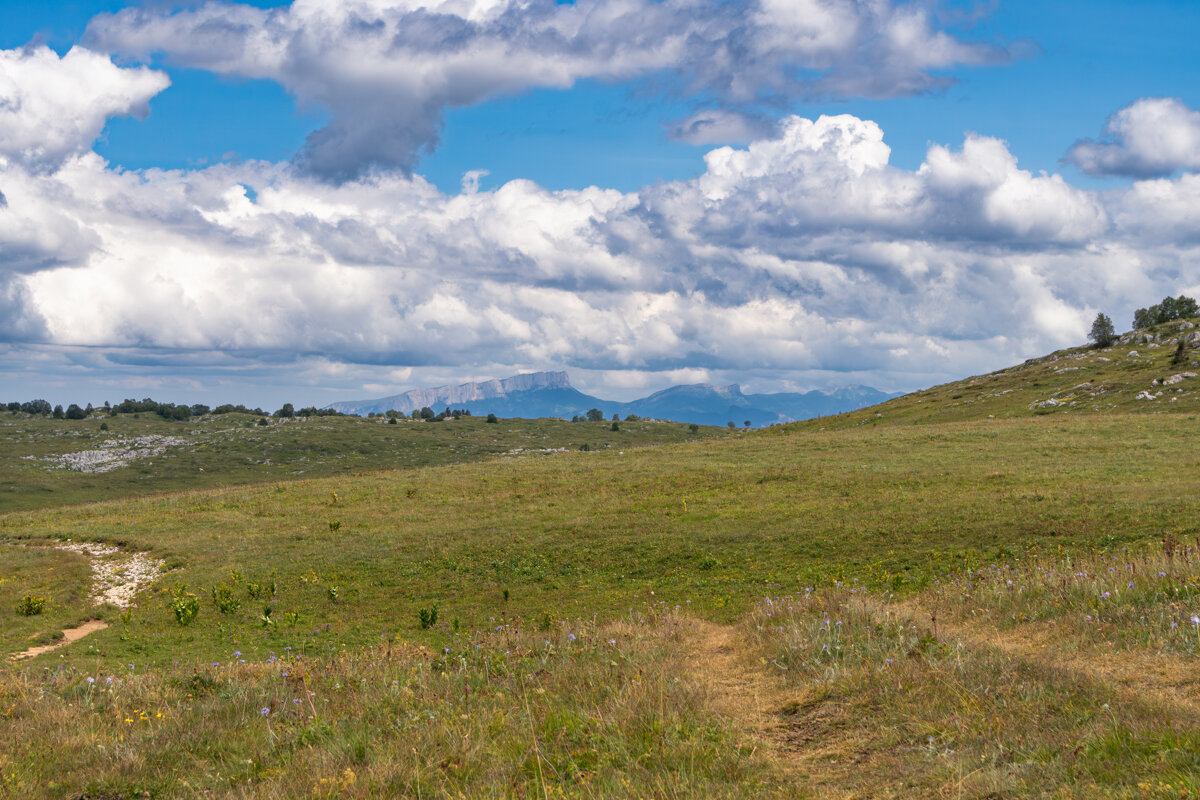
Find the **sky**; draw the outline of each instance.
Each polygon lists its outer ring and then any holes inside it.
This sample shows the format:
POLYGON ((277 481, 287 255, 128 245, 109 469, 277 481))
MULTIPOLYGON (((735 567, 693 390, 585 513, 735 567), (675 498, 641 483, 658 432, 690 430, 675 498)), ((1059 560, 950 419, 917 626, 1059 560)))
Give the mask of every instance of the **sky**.
POLYGON ((4 0, 0 74, 0 399, 98 403, 132 397, 177 402, 316 405, 533 371, 566 369, 584 392, 624 401, 679 383, 738 383, 748 392, 802 391, 860 384, 901 392, 1000 368, 1084 341, 1100 311, 1128 330, 1134 310, 1171 295, 1200 293, 1200 4, 1185 0, 1036 2, 1032 0, 363 0, 232 3, 4 0))

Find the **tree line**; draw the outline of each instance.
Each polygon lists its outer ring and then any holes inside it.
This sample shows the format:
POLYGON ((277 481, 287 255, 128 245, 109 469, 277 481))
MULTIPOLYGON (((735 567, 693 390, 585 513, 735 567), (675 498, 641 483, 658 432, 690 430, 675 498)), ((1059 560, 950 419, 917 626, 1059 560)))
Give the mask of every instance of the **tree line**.
MULTIPOLYGON (((1160 303, 1136 310, 1133 318, 1132 329, 1139 330, 1174 321, 1200 316, 1200 306, 1195 299, 1184 295, 1176 297, 1167 296, 1160 303)), ((1116 340, 1117 336, 1114 325, 1110 317, 1103 313, 1099 313, 1093 323, 1088 338, 1099 347, 1110 347, 1116 340)))
POLYGON ((260 408, 249 408, 241 404, 224 404, 213 407, 203 404, 192 405, 158 402, 150 398, 140 400, 126 399, 119 404, 113 405, 106 401, 102 407, 95 407, 89 402, 84 408, 73 402, 65 408, 61 405, 52 406, 47 400, 39 399, 22 402, 8 402, 4 407, 10 412, 62 419, 81 420, 95 415, 114 416, 121 414, 154 413, 167 420, 186 420, 200 416, 239 413, 262 417, 273 416, 277 418, 333 416, 343 416, 339 411, 307 407, 296 410, 292 403, 286 403, 274 413, 269 413, 260 408))

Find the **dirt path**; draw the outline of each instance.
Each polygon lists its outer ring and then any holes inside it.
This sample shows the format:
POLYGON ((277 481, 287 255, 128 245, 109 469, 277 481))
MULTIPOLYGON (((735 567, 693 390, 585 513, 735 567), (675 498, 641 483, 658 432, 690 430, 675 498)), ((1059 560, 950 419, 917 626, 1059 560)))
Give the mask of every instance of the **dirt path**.
POLYGON ((16 661, 27 659, 61 648, 81 639, 90 634, 109 627, 108 623, 101 620, 91 620, 76 627, 64 630, 62 639, 50 644, 33 647, 14 655, 12 659, 16 661))
POLYGON ((755 744, 756 748, 786 774, 795 771, 795 761, 788 756, 788 724, 780 712, 793 698, 795 693, 787 689, 781 680, 767 671, 766 667, 750 663, 746 647, 737 628, 697 619, 689 621, 692 628, 687 637, 688 649, 686 665, 692 680, 707 692, 715 709, 737 725, 755 744))
MULTIPOLYGON (((108 604, 124 609, 129 607, 137 593, 161 574, 163 563, 142 552, 128 553, 115 546, 92 543, 72 543, 68 541, 55 548, 81 554, 88 558, 92 574, 91 599, 96 606, 108 604)), ((76 627, 64 630, 62 639, 50 644, 36 646, 11 656, 12 660, 28 659, 66 646, 90 634, 108 627, 108 623, 100 620, 90 620, 76 627)))
MULTIPOLYGON (((1050 622, 1029 623, 1015 628, 1001 628, 985 620, 969 621, 951 617, 941 610, 937 617, 937 635, 943 639, 957 639, 973 650, 996 649, 1017 659, 1051 666, 1071 673, 1095 684, 1105 686, 1132 699, 1183 707, 1200 715, 1200 674, 1195 667, 1195 660, 1172 654, 1111 648, 1086 641, 1071 631, 1071 626, 1050 622)), ((933 626, 933 607, 911 600, 891 606, 893 613, 907 614, 922 625, 933 626)))

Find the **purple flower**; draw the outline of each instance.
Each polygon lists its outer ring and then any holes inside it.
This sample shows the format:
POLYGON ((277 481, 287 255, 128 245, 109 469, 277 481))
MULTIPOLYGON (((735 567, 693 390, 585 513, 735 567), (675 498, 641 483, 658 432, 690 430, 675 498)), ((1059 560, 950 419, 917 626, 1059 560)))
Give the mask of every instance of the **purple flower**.
POLYGON ((576 636, 572 633, 568 633, 567 635, 567 639, 572 642, 576 640, 576 636))
POLYGON ((270 711, 268 707, 264 707, 260 709, 260 715, 265 716, 269 715, 270 711))

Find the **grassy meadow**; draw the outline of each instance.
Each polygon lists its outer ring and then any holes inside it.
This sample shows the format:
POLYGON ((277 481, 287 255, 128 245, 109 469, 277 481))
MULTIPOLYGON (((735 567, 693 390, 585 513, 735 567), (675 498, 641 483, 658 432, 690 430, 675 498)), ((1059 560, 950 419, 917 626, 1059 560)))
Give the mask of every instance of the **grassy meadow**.
MULTIPOLYGON (((71 424, 14 419, 0 466, 17 486, 25 469, 52 486, 39 503, 16 500, 0 518, 0 650, 11 656, 97 617, 109 626, 58 650, 0 665, 0 796, 27 797, 975 797, 1191 797, 1200 789, 1200 679, 1192 678, 1200 646, 1196 419, 1180 399, 1170 413, 1040 413, 1021 397, 1004 413, 945 419, 877 410, 750 433, 639 423, 463 422, 433 424, 317 419, 263 430, 239 427, 218 446, 217 430, 143 418, 109 423, 195 429, 193 445, 99 474, 38 471, 35 459, 83 448, 65 432, 71 424), (65 541, 106 543, 149 554, 164 570, 128 609, 91 600, 88 557, 54 547, 65 541), (17 613, 25 597, 46 599, 39 614, 17 613)), ((1032 374, 1006 376, 1016 396, 1032 374)))
POLYGON ((332 417, 265 418, 237 413, 204 416, 185 421, 169 421, 153 413, 96 416, 83 420, 60 420, 0 411, 0 512, 183 490, 465 462, 503 455, 533 455, 586 446, 593 449, 636 447, 659 443, 701 440, 729 435, 728 430, 703 426, 694 431, 686 424, 648 421, 621 422, 618 431, 611 431, 611 423, 571 423, 558 420, 503 419, 497 424, 487 424, 482 416, 432 423, 402 419, 391 425, 384 418, 332 417), (63 466, 73 454, 123 447, 135 451, 127 466, 97 473, 63 466), (155 453, 158 438, 169 441, 155 453))

